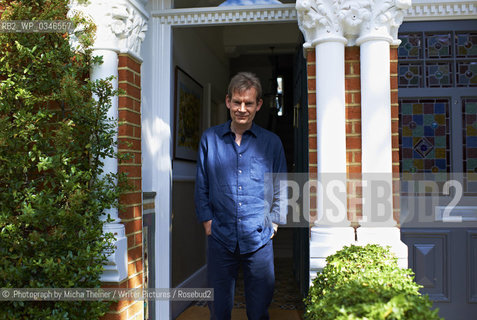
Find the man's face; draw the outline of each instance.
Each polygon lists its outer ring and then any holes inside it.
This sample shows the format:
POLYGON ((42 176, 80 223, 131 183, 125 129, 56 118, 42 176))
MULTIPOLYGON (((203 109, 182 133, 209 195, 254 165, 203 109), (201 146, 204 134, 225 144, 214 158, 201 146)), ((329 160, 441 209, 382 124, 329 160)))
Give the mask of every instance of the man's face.
POLYGON ((230 111, 230 115, 233 123, 239 127, 251 127, 254 118, 257 111, 259 111, 263 102, 261 99, 257 102, 256 95, 257 97, 257 93, 255 88, 251 88, 241 92, 235 91, 231 98, 227 95, 226 99, 226 103, 227 107, 230 111))

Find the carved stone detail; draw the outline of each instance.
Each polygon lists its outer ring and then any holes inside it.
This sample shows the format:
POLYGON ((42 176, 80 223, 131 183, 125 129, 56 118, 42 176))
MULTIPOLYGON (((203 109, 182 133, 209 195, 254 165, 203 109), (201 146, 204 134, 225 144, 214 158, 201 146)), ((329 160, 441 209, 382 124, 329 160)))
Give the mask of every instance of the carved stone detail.
POLYGON ((411 8, 408 9, 405 16, 405 21, 419 21, 430 20, 428 21, 437 20, 475 19, 477 19, 477 6, 474 0, 466 1, 451 0, 435 2, 422 0, 414 0, 411 8))
POLYGON ((161 24, 179 26, 179 25, 196 26, 200 26, 232 24, 266 23, 285 22, 293 22, 297 20, 297 14, 294 4, 283 4, 281 5, 273 5, 265 6, 261 5, 253 6, 244 6, 239 9, 228 7, 216 7, 196 8, 174 9, 160 10, 151 12, 152 17, 157 19, 161 24))
POLYGON ((147 29, 147 20, 133 7, 123 4, 116 4, 112 6, 112 22, 109 26, 118 39, 119 43, 119 47, 121 51, 131 51, 137 55, 139 55, 142 42, 144 40, 147 29))
POLYGON ((297 0, 296 6, 298 21, 298 25, 305 38, 305 47, 311 47, 318 41, 328 39, 336 39, 343 38, 343 31, 342 26, 339 22, 338 15, 339 6, 341 1, 319 0, 297 0))
POLYGON ((127 1, 116 1, 114 2, 102 0, 92 0, 86 3, 80 3, 76 0, 71 2, 71 11, 78 11, 90 17, 97 27, 95 43, 94 46, 100 49, 110 49, 121 52, 130 53, 136 57, 140 57, 140 49, 146 33, 148 17, 144 14, 144 10, 137 9, 141 4, 137 2, 127 1))
POLYGON ((330 38, 337 40, 341 37, 345 37, 348 41, 348 45, 354 45, 357 40, 362 42, 370 37, 375 38, 386 39, 395 44, 398 40, 397 35, 398 29, 402 22, 406 11, 411 7, 411 0, 339 0, 335 1, 327 0, 297 0, 296 5, 298 20, 298 24, 305 37, 305 47, 310 47, 321 41, 325 41, 330 38))
POLYGON ((370 19, 372 14, 371 9, 371 1, 367 0, 346 0, 342 1, 339 7, 338 17, 343 27, 344 36, 353 42, 358 35, 360 30, 360 26, 370 19))
POLYGON ((407 9, 411 8, 411 0, 386 0, 382 1, 373 1, 371 14, 361 27, 359 39, 357 40, 358 44, 369 38, 378 38, 387 39, 394 44, 399 44, 398 35, 398 30, 403 21, 407 9))

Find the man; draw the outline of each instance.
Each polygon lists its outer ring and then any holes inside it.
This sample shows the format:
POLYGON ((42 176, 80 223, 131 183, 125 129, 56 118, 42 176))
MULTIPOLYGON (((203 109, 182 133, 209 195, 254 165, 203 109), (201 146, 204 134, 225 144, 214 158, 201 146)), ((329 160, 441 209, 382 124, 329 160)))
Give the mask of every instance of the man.
POLYGON ((286 223, 286 200, 283 194, 277 177, 269 178, 266 173, 286 173, 286 162, 282 144, 279 137, 253 123, 254 116, 260 109, 263 102, 261 98, 262 91, 259 79, 251 73, 239 73, 231 79, 226 97, 226 105, 230 112, 231 120, 221 125, 213 127, 204 132, 200 142, 198 158, 195 197, 196 211, 198 219, 203 224, 208 240, 208 248, 207 257, 209 285, 214 288, 214 302, 210 304, 211 318, 219 320, 230 319, 233 305, 235 285, 239 268, 243 267, 247 315, 249 320, 269 319, 268 309, 274 292, 274 271, 272 238, 276 231, 277 223, 286 223))

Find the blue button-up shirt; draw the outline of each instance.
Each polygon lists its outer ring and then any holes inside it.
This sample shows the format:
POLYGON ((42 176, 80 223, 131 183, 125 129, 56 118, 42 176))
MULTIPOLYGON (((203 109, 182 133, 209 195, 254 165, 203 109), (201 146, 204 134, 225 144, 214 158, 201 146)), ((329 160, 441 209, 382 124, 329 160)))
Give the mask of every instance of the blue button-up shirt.
POLYGON ((199 147, 195 192, 195 202, 197 218, 201 222, 212 220, 211 236, 224 245, 229 251, 234 252, 238 244, 241 254, 255 251, 268 242, 273 233, 272 221, 278 224, 286 223, 286 186, 279 181, 279 175, 272 175, 267 173, 286 173, 286 163, 282 143, 277 135, 254 124, 243 134, 240 146, 235 142, 235 135, 230 128, 231 121, 227 123, 210 128, 202 135, 199 147))

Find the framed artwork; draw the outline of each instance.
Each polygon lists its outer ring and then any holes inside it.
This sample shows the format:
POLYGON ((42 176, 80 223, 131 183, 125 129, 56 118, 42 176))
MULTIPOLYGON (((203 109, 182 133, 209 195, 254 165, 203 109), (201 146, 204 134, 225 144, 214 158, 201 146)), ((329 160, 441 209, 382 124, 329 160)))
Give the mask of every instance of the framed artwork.
POLYGON ((175 79, 175 117, 174 140, 174 158, 195 161, 197 158, 197 154, 201 133, 201 118, 203 106, 203 87, 184 71, 180 68, 176 66, 175 79))

